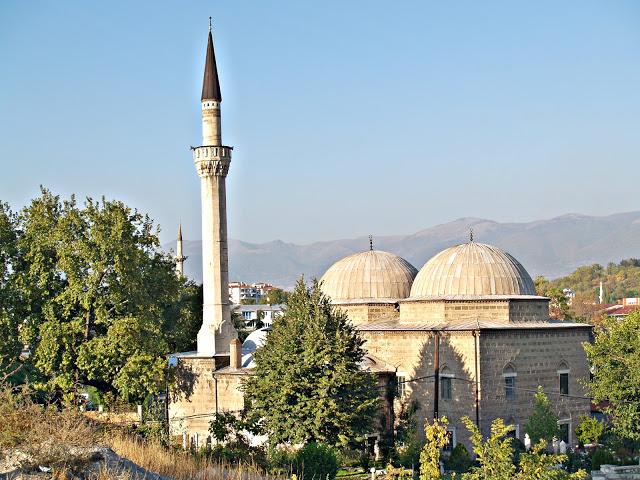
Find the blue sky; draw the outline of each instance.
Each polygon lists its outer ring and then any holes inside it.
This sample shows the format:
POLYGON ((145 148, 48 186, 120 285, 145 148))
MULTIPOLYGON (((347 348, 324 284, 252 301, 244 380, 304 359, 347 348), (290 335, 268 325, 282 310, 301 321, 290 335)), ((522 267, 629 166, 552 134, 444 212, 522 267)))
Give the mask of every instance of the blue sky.
POLYGON ((18 209, 37 193, 40 183, 63 195, 119 198, 152 216, 161 225, 163 242, 173 239, 181 218, 186 239, 200 238, 199 182, 187 146, 200 144, 199 99, 209 14, 214 17, 214 35, 223 95, 223 140, 236 148, 228 182, 229 236, 249 241, 282 240, 300 242, 374 234, 408 233, 467 215, 503 221, 528 221, 573 212, 598 215, 639 209, 638 172, 640 145, 640 1, 435 2, 331 1, 314 2, 162 1, 42 1, 2 0, 0 8, 0 198, 18 209))

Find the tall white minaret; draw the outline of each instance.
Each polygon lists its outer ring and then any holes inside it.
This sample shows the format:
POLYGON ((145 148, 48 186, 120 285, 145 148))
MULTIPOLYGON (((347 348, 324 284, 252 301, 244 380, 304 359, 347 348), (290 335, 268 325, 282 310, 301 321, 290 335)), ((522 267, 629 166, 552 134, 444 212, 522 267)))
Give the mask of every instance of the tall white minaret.
POLYGON ((601 279, 599 287, 599 303, 602 304, 604 303, 604 295, 603 282, 601 279))
POLYGON ((177 239, 176 252, 176 272, 179 277, 184 276, 184 261, 186 258, 183 254, 183 244, 181 224, 180 222, 179 226, 177 239))
POLYGON ((231 161, 232 147, 222 145, 220 104, 222 100, 219 83, 210 22, 201 103, 202 111, 203 145, 193 148, 193 156, 197 172, 201 180, 202 236, 203 282, 203 323, 197 337, 197 346, 198 354, 204 356, 229 355, 231 340, 236 339, 237 334, 231 320, 228 292, 228 256, 226 206, 226 178, 231 161))

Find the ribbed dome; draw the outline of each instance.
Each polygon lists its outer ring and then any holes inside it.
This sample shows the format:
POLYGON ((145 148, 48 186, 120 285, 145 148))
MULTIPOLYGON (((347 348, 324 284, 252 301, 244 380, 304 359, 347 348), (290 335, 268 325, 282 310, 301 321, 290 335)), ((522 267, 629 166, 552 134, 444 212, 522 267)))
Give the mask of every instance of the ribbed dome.
POLYGON ((474 296, 505 295, 509 296, 524 295, 536 295, 534 284, 531 278, 523 266, 511 255, 493 246, 471 242, 449 248, 439 253, 433 257, 425 264, 416 277, 411 290, 411 298, 428 297, 458 296, 462 295, 474 296))
POLYGON ((408 262, 399 256, 383 251, 372 250, 348 256, 334 263, 326 272, 321 279, 323 292, 332 299, 333 303, 347 303, 351 301, 381 301, 385 300, 392 301, 405 298, 409 295, 412 283, 417 273, 416 269, 408 262))

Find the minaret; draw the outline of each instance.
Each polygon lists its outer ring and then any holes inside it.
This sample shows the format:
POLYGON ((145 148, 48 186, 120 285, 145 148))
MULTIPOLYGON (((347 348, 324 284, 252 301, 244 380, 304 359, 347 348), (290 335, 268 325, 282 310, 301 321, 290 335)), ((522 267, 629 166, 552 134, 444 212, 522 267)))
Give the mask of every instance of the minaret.
POLYGON ((176 272, 179 277, 184 277, 184 261, 186 258, 183 254, 183 244, 181 224, 180 222, 179 226, 177 239, 176 252, 176 272))
POLYGON ((600 281, 599 290, 599 303, 602 304, 604 303, 604 294, 603 283, 604 282, 600 281))
POLYGON ((220 105, 222 100, 220 90, 210 22, 203 84, 201 100, 202 112, 203 145, 193 148, 193 156, 197 172, 201 180, 202 236, 203 282, 203 323, 197 337, 197 353, 202 356, 229 355, 230 341, 238 337, 231 320, 228 292, 228 256, 226 206, 226 178, 231 161, 232 147, 222 145, 220 105))

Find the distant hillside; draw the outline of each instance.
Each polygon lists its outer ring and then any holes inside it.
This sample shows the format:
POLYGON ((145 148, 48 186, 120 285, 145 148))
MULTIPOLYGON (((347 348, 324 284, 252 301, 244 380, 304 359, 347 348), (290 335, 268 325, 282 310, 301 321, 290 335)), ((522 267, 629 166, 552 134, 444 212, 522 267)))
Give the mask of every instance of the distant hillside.
MULTIPOLYGON (((511 253, 524 265, 532 276, 543 275, 548 278, 556 278, 568 274, 580 266, 597 263, 604 265, 626 258, 640 257, 640 211, 599 217, 570 214, 551 219, 524 223, 502 223, 476 218, 463 218, 419 231, 411 235, 374 237, 375 248, 392 252, 405 258, 418 268, 437 252, 445 248, 468 240, 469 228, 473 228, 476 241, 495 245, 511 253)), ((307 277, 320 276, 333 262, 342 257, 368 248, 368 238, 362 237, 298 245, 278 240, 259 244, 230 239, 230 279, 247 281, 268 281, 283 287, 291 287, 302 273, 307 277)), ((201 281, 201 241, 185 241, 185 254, 189 257, 185 263, 186 274, 197 280, 201 281)), ((165 245, 166 249, 173 249, 175 245, 165 245)))
POLYGON ((605 265, 596 264, 580 267, 569 275, 551 281, 548 285, 559 289, 570 288, 575 292, 577 297, 583 301, 598 301, 600 281, 603 283, 604 303, 613 303, 622 298, 640 296, 640 259, 627 259, 617 263, 612 263, 605 265))

